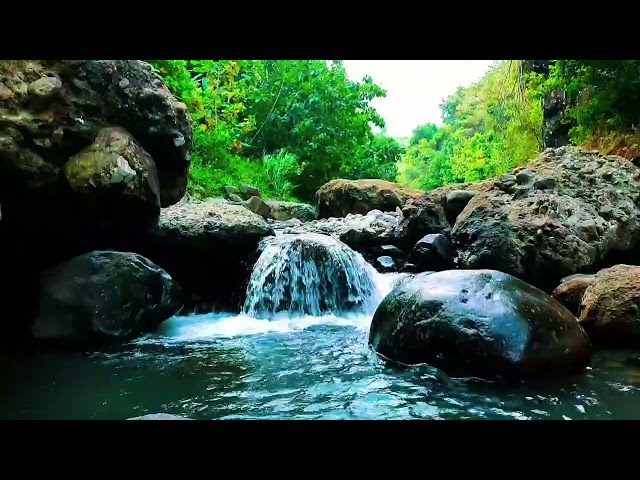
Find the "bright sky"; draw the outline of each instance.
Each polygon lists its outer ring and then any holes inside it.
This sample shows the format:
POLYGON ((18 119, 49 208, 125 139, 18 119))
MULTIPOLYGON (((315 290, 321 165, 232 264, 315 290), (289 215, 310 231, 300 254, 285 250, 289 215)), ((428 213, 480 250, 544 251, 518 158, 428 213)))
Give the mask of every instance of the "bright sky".
POLYGON ((458 86, 466 86, 480 79, 488 70, 494 60, 343 60, 349 79, 360 81, 366 75, 370 75, 375 82, 387 90, 387 97, 383 99, 375 99, 372 104, 385 120, 387 134, 394 137, 409 137, 413 129, 420 124, 429 123, 442 124, 439 106, 443 99, 455 92, 458 86))

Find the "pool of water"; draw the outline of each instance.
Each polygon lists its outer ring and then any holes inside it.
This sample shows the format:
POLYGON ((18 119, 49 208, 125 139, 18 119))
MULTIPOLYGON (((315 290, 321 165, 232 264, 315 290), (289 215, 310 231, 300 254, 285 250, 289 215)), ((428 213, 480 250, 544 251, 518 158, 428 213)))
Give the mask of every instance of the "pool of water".
POLYGON ((402 370, 385 365, 366 345, 371 316, 361 316, 260 320, 234 315, 209 314, 174 318, 164 322, 156 332, 130 344, 114 349, 84 354, 54 353, 1 358, 3 377, 0 410, 0 419, 124 419, 149 413, 169 413, 201 419, 640 419, 640 354, 627 351, 600 351, 595 353, 591 367, 581 375, 551 384, 531 384, 517 387, 472 380, 448 379, 426 366, 402 370))

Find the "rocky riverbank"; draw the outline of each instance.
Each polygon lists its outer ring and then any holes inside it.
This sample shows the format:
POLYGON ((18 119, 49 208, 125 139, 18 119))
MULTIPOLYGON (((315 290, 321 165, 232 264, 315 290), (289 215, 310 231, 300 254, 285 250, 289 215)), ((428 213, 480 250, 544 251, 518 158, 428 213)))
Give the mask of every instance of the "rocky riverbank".
MULTIPOLYGON (((462 270, 499 272, 483 277, 438 276, 460 291, 445 302, 467 310, 462 296, 466 283, 485 282, 494 297, 524 305, 523 294, 529 288, 559 322, 552 328, 540 327, 541 338, 573 319, 597 345, 635 345, 638 336, 637 311, 640 307, 637 272, 640 232, 640 168, 624 158, 574 147, 550 148, 529 164, 497 178, 472 184, 458 184, 423 192, 380 180, 332 180, 318 190, 315 205, 267 200, 252 185, 227 186, 225 199, 192 200, 186 194, 193 133, 184 104, 177 101, 147 63, 140 61, 8 61, 0 65, 0 311, 5 325, 1 337, 8 345, 35 338, 87 345, 127 339, 148 331, 177 312, 240 311, 262 239, 285 234, 321 234, 333 237, 362 254, 379 272, 430 272, 462 270)), ((427 274, 415 276, 423 283, 401 282, 393 297, 424 291, 432 281, 427 274)), ((423 358, 422 352, 400 351, 392 338, 372 342, 399 358, 423 358)), ((512 368, 530 373, 530 362, 542 361, 531 344, 512 368)), ((384 306, 384 331, 389 330, 397 320, 391 298, 384 306)), ((578 331, 567 340, 579 353, 580 366, 586 356, 578 331)), ((537 323, 536 319, 513 310, 504 322, 537 323)), ((494 359, 513 356, 513 351, 504 348, 494 359)))

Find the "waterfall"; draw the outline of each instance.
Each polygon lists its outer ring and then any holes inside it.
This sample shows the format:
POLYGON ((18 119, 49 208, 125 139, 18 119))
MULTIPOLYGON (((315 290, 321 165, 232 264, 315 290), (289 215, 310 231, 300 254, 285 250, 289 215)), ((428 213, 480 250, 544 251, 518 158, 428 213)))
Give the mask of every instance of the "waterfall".
POLYGON ((260 247, 262 252, 254 267, 249 283, 243 313, 254 318, 270 318, 280 312, 287 312, 290 316, 305 315, 318 316, 356 311, 372 314, 381 299, 376 283, 378 274, 373 267, 366 262, 362 256, 337 239, 326 235, 308 233, 310 234, 284 234, 263 240, 260 247))

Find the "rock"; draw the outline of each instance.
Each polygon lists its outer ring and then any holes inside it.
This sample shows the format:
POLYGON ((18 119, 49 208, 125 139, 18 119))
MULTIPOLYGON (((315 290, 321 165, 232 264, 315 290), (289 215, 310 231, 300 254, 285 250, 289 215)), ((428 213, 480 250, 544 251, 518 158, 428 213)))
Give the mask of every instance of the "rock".
POLYGON ((410 249, 422 238, 426 235, 434 233, 440 233, 447 232, 450 228, 445 212, 446 193, 441 190, 435 190, 425 195, 411 198, 406 203, 402 211, 403 220, 399 223, 396 234, 403 247, 410 249))
POLYGON ((380 251, 386 255, 387 255, 394 259, 399 259, 405 257, 405 253, 397 247, 393 245, 383 245, 380 247, 380 251))
POLYGON ((520 179, 518 184, 503 181, 504 176, 495 181, 473 198, 458 218, 450 236, 458 249, 456 262, 459 267, 469 269, 490 268, 509 273, 549 292, 558 285, 561 278, 579 271, 593 271, 603 264, 611 264, 614 257, 637 248, 640 232, 636 206, 640 201, 639 169, 630 162, 619 157, 602 155, 576 147, 563 147, 555 150, 549 149, 525 168, 513 170, 510 175, 520 179), (551 178, 555 183, 553 190, 538 190, 535 186, 542 178, 548 185, 551 178), (603 169, 612 170, 616 173, 608 178, 592 174, 603 169), (611 208, 605 218, 598 213, 605 205, 611 208))
POLYGON ((271 214, 271 208, 261 197, 257 196, 253 196, 245 202, 245 206, 254 213, 260 216, 265 219, 273 218, 271 214))
POLYGON ((420 274, 397 283, 393 290, 385 297, 375 312, 370 329, 369 342, 377 353, 390 360, 409 365, 425 363, 444 371, 448 376, 515 379, 561 375, 579 372, 589 364, 591 356, 590 340, 575 318, 566 308, 543 292, 508 274, 491 270, 450 270, 428 274, 420 274))
POLYGON ((588 286, 593 282, 595 275, 581 274, 577 274, 562 279, 560 284, 552 293, 553 298, 560 302, 576 316, 579 314, 579 309, 582 298, 588 286))
POLYGON ((247 200, 254 196, 257 197, 261 197, 261 193, 259 189, 250 185, 246 184, 242 184, 240 187, 240 196, 247 200))
POLYGON ((241 204, 243 203, 243 201, 241 197, 235 194, 232 193, 228 195, 228 199, 229 201, 234 203, 241 204))
POLYGON ((261 239, 267 236, 274 235, 274 231, 265 220, 241 205, 219 202, 193 202, 174 205, 162 210, 157 230, 151 233, 141 241, 137 249, 165 268, 183 287, 189 295, 187 306, 188 311, 200 308, 209 309, 213 307, 230 311, 239 311, 244 300, 244 295, 253 264, 258 256, 258 245, 261 239))
POLYGON ((0 146, 0 157, 0 194, 9 200, 19 196, 29 196, 36 190, 64 187, 64 179, 60 174, 46 183, 40 180, 43 171, 58 172, 66 161, 94 142, 99 131, 105 127, 120 127, 132 134, 136 144, 150 155, 158 170, 161 204, 167 206, 179 201, 186 191, 192 141, 192 129, 185 105, 174 98, 149 64, 138 60, 16 60, 1 62, 0 75, 4 88, 12 93, 2 95, 0 102, 0 146), (32 162, 44 162, 37 169, 30 166, 32 162), (121 87, 126 79, 126 88, 121 87))
POLYGON ((587 287, 582 298, 579 320, 592 339, 594 343, 608 346, 637 347, 640 343, 640 266, 621 264, 599 271, 587 287))
POLYGON ((545 148, 555 148, 565 146, 570 144, 569 132, 575 125, 575 121, 568 116, 569 108, 575 105, 565 91, 557 89, 547 94, 543 100, 543 144, 545 148))
POLYGON ((325 184, 316 193, 317 208, 318 218, 343 217, 350 213, 365 215, 372 210, 378 210, 386 212, 393 212, 398 207, 402 208, 406 201, 410 198, 420 195, 424 192, 407 188, 395 183, 382 180, 352 180, 336 179, 325 184))
POLYGON ((436 271, 446 270, 453 267, 453 249, 451 243, 446 236, 439 234, 429 234, 417 242, 407 260, 408 264, 402 269, 407 272, 436 271))
POLYGON ((397 270, 394 260, 389 256, 381 256, 376 259, 376 264, 375 266, 378 271, 383 272, 393 272, 397 270))
POLYGON ((238 188, 230 185, 226 185, 222 188, 224 189, 226 198, 230 198, 231 194, 239 197, 241 192, 238 188))
POLYGON ((33 336, 38 339, 59 341, 72 345, 83 346, 127 340, 153 329, 163 321, 174 315, 181 307, 181 290, 168 273, 146 258, 134 253, 107 251, 95 251, 71 259, 43 273, 41 277, 38 311, 32 330, 33 336))
POLYGON ((298 219, 305 222, 315 220, 315 208, 310 205, 302 203, 293 202, 275 201, 271 200, 266 202, 271 209, 271 215, 275 220, 286 221, 292 219, 298 219))
POLYGON ((156 225, 160 211, 160 195, 157 169, 149 154, 137 145, 129 133, 120 128, 106 128, 99 131, 94 143, 70 159, 64 166, 64 174, 73 191, 82 196, 78 203, 86 206, 91 210, 89 216, 95 219, 95 223, 110 226, 123 224, 131 228, 147 229, 156 225))
POLYGON ((195 420, 190 418, 170 414, 160 413, 154 414, 149 414, 141 416, 129 418, 126 420, 195 420))
POLYGON ((449 223, 453 225, 456 219, 469 202, 477 193, 477 192, 465 190, 452 190, 446 195, 445 209, 446 217, 449 223))
POLYGON ((385 254, 381 249, 382 245, 387 245, 394 240, 394 233, 398 223, 398 215, 394 212, 377 217, 357 214, 341 218, 333 218, 316 220, 293 225, 289 222, 276 221, 270 222, 277 234, 285 233, 290 234, 320 233, 325 235, 329 235, 340 240, 363 255, 367 261, 375 266, 377 257, 385 254))

